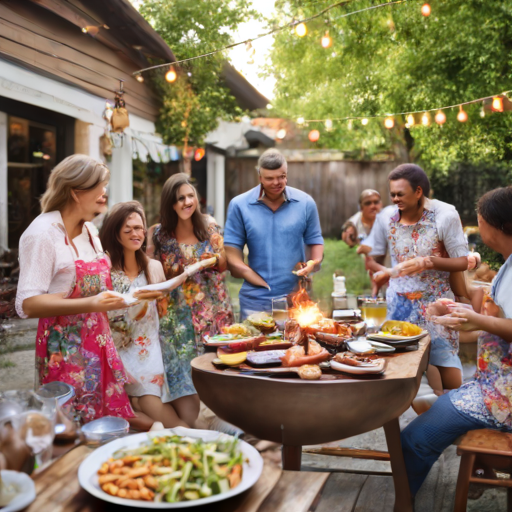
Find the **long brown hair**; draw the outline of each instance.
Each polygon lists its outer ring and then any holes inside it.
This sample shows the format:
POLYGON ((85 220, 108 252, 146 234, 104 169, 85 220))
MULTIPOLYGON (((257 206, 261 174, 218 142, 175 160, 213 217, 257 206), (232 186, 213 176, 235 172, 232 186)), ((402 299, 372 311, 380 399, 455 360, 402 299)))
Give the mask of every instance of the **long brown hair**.
MULTIPOLYGON (((178 195, 180 188, 184 185, 189 185, 194 191, 197 199, 197 190, 191 182, 189 176, 184 173, 177 173, 169 178, 165 183, 162 190, 161 197, 160 215, 161 223, 161 229, 169 236, 173 236, 177 225, 179 217, 173 207, 178 201, 178 195)), ((191 218, 195 235, 199 241, 204 241, 209 239, 208 230, 208 226, 205 217, 200 211, 198 204, 191 218)))
MULTIPOLYGON (((142 205, 137 201, 128 201, 130 202, 119 203, 114 206, 104 220, 100 233, 100 238, 103 248, 108 254, 112 263, 112 269, 124 271, 124 249, 119 239, 119 234, 129 216, 133 213, 139 214, 142 220, 144 228, 147 233, 147 227, 145 215, 142 205)), ((146 235, 143 244, 135 253, 136 260, 139 268, 139 272, 143 271, 148 282, 151 283, 151 276, 148 268, 149 264, 149 257, 145 254, 146 244, 146 235)))

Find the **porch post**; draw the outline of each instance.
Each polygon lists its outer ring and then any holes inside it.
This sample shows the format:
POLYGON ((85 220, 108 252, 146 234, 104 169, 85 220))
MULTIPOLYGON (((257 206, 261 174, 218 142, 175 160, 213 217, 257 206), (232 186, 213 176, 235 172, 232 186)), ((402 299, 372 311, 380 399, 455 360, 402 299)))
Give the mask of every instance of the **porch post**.
POLYGON ((7 156, 7 143, 8 139, 7 132, 7 114, 4 112, 0 112, 0 256, 8 249, 8 179, 7 156))

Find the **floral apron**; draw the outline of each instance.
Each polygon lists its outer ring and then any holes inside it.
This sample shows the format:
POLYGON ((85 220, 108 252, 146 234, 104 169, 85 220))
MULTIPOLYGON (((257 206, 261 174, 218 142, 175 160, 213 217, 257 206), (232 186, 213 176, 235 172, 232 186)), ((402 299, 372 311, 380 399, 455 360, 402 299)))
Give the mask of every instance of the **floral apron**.
MULTIPOLYGON (((123 385, 127 381, 123 365, 114 345, 109 326, 107 314, 102 312, 43 318, 39 320, 36 342, 36 362, 40 384, 56 381, 66 382, 75 388, 75 409, 85 423, 107 415, 129 418, 135 417, 123 385)), ((76 281, 69 299, 89 297, 112 288, 110 274, 110 261, 103 255, 98 254, 95 260, 88 262, 75 259, 76 281)), ((90 243, 94 246, 90 233, 90 243)), ((70 245, 66 237, 66 245, 70 245)))
MULTIPOLYGON (((461 369, 461 364, 458 355, 459 336, 457 331, 449 330, 440 325, 432 323, 426 319, 426 309, 428 305, 440 298, 447 298, 454 299, 449 282, 449 272, 434 270, 427 270, 416 275, 400 277, 391 279, 387 292, 388 319, 407 321, 423 327, 429 332, 431 339, 430 363, 437 366, 457 367, 461 369)), ((405 225, 400 223, 400 216, 398 211, 390 220, 388 239, 390 250, 398 263, 417 257, 437 256, 442 258, 447 256, 444 246, 440 240, 436 225, 434 211, 424 210, 422 217, 418 223, 413 225, 405 225)))

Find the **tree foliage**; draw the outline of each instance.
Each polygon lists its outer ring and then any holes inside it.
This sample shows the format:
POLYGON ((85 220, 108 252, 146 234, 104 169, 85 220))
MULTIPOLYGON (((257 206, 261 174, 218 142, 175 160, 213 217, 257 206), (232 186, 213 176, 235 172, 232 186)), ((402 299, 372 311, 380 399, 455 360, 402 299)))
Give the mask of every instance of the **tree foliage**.
MULTIPOLYGON (((343 7, 336 8, 323 17, 308 23, 308 35, 301 39, 287 29, 276 35, 268 71, 277 77, 276 97, 272 104, 278 112, 295 119, 300 116, 310 119, 341 118, 351 116, 368 116, 428 109, 455 104, 498 93, 512 88, 512 1, 462 0, 431 0, 432 14, 424 18, 420 11, 422 2, 410 0, 402 4, 372 10, 340 19, 342 14, 380 3, 375 0, 356 0, 343 7), (320 45, 320 38, 327 29, 334 42, 327 50, 320 45)), ((371 119, 367 126, 362 126, 360 121, 334 123, 333 131, 328 132, 319 123, 310 123, 308 129, 318 128, 322 131, 319 145, 362 153, 367 157, 391 151, 400 159, 421 161, 428 170, 436 169, 446 173, 455 162, 475 162, 512 161, 512 115, 488 112, 481 118, 482 103, 464 107, 470 118, 465 124, 456 121, 457 109, 445 111, 448 121, 441 127, 434 123, 435 111, 430 115, 431 126, 421 126, 421 115, 415 116, 416 124, 409 129, 405 127, 405 116, 396 116, 393 130, 384 128, 382 119, 371 119)), ((319 12, 332 1, 305 0, 298 2, 278 0, 276 18, 271 23, 282 23, 286 19, 306 17, 319 12)))
MULTIPOLYGON (((212 56, 191 61, 180 65, 176 69, 179 78, 173 83, 166 83, 164 76, 167 69, 153 71, 151 75, 164 103, 156 127, 166 143, 181 146, 185 144, 201 145, 206 134, 217 127, 219 119, 233 119, 242 114, 242 110, 238 107, 234 98, 222 79, 222 68, 227 57, 223 52, 212 56)), ((177 60, 185 59, 208 53, 232 43, 230 33, 236 29, 240 23, 255 15, 247 1, 233 0, 229 2, 221 0, 145 0, 139 8, 141 13, 171 48, 177 60)))

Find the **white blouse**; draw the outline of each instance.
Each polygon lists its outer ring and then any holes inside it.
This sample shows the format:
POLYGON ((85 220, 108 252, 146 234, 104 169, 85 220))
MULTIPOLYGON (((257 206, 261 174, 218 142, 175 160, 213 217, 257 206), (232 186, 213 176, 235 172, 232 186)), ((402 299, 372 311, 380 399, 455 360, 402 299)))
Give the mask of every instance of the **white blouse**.
POLYGON ((33 221, 20 238, 19 249, 20 274, 15 305, 18 315, 23 318, 28 318, 23 309, 23 301, 28 298, 39 295, 50 293, 63 293, 70 294, 76 277, 75 258, 88 262, 94 260, 98 254, 103 252, 97 229, 92 223, 86 222, 80 235, 72 240, 78 252, 77 258, 71 245, 66 244, 66 233, 63 221, 59 210, 41 214, 33 221), (94 248, 91 244, 90 237, 93 241, 94 248))

